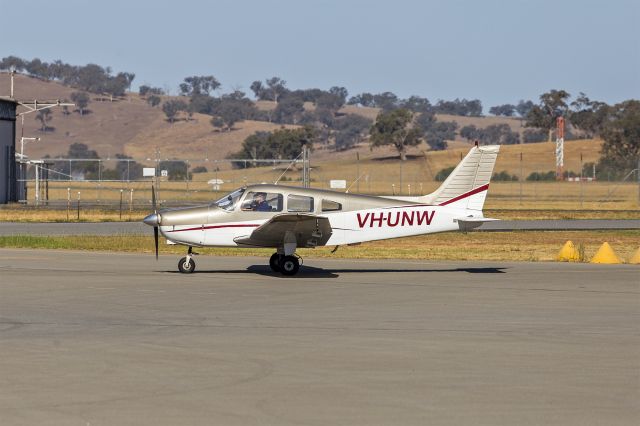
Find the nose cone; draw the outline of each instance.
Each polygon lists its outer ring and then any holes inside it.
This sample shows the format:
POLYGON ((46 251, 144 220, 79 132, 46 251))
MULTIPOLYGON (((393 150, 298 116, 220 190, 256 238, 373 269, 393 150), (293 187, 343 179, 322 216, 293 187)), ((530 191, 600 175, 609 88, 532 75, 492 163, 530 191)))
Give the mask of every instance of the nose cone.
POLYGON ((151 226, 158 226, 159 224, 160 219, 159 215, 154 213, 154 214, 149 215, 143 219, 143 222, 148 225, 151 226))

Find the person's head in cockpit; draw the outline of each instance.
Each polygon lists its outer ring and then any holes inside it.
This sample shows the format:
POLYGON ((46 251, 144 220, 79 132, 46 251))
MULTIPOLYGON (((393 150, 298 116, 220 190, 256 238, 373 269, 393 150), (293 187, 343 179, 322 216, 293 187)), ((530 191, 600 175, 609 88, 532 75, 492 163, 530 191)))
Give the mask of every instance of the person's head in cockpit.
POLYGON ((257 211, 271 211, 271 206, 267 203, 266 198, 266 193, 262 192, 258 192, 254 194, 253 199, 252 206, 252 210, 257 211))

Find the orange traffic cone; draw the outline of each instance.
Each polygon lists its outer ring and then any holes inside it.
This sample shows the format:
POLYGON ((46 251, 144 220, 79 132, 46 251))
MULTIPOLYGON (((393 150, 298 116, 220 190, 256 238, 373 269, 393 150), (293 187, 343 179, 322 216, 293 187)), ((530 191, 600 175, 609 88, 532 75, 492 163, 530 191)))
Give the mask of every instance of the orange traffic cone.
POLYGON ((631 257, 628 262, 630 264, 640 264, 640 248, 638 248, 631 257))

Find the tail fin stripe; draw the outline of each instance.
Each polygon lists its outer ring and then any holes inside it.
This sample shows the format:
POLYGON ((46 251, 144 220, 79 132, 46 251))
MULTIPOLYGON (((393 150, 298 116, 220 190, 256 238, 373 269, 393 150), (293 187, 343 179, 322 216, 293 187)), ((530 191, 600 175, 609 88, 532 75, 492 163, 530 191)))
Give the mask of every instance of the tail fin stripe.
POLYGON ((439 206, 444 206, 446 205, 460 200, 471 196, 478 193, 488 190, 489 184, 486 184, 465 193, 446 201, 439 204, 439 206))

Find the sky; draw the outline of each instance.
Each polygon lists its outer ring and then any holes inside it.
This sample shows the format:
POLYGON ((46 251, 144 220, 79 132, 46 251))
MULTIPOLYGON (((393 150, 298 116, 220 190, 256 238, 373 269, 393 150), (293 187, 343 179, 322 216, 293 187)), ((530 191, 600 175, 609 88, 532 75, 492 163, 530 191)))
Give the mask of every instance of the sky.
POLYGON ((27 59, 60 60, 76 65, 93 63, 136 74, 133 89, 143 84, 164 88, 176 95, 182 78, 192 75, 213 75, 222 83, 224 92, 240 89, 251 95, 251 82, 279 75, 291 89, 344 86, 351 93, 391 91, 403 98, 415 95, 426 97, 433 103, 439 99, 481 99, 486 113, 490 106, 530 99, 536 101, 540 94, 551 89, 565 89, 574 96, 583 91, 592 99, 613 103, 640 96, 640 0, 466 0, 316 0, 237 0, 197 1, 135 0, 83 1, 0 0, 3 19, 0 57, 14 55, 27 59))

